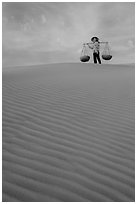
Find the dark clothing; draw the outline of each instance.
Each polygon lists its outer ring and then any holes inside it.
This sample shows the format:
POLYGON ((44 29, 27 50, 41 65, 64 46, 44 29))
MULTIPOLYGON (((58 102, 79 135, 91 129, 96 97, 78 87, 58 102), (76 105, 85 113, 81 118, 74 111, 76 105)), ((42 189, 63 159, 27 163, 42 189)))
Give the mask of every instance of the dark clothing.
POLYGON ((93 58, 95 65, 97 63, 97 59, 100 65, 101 64, 100 55, 100 53, 98 52, 93 52, 93 58))

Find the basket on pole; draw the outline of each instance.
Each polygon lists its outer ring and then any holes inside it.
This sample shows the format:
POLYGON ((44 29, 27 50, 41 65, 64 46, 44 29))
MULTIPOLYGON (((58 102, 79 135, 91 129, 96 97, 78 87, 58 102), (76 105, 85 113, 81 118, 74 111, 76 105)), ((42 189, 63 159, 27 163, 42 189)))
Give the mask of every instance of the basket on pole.
POLYGON ((108 42, 106 42, 105 45, 104 49, 102 53, 102 59, 105 60, 111 60, 112 58, 112 56, 110 52, 110 48, 108 44, 108 42))
POLYGON ((81 53, 80 60, 82 62, 88 62, 90 60, 90 56, 88 55, 88 51, 86 46, 87 45, 83 44, 83 48, 81 53))

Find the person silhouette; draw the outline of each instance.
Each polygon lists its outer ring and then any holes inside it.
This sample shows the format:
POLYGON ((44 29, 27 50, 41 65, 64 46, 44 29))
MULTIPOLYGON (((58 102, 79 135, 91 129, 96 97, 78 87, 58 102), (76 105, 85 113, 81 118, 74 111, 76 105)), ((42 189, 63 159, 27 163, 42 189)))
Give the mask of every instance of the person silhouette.
POLYGON ((101 64, 100 53, 100 43, 98 38, 96 37, 92 37, 91 39, 92 43, 88 43, 89 48, 93 50, 93 59, 95 64, 97 64, 97 60, 99 64, 101 64))

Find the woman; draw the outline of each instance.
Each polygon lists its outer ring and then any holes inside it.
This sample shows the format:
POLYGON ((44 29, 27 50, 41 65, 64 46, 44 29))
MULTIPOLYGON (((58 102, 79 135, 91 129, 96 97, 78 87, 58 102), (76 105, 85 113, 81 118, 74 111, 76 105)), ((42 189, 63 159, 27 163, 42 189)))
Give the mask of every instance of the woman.
POLYGON ((93 59, 95 64, 96 64, 98 59, 99 64, 101 64, 100 53, 100 43, 98 38, 97 37, 93 37, 91 38, 92 44, 88 43, 89 48, 92 49, 93 49, 93 59))

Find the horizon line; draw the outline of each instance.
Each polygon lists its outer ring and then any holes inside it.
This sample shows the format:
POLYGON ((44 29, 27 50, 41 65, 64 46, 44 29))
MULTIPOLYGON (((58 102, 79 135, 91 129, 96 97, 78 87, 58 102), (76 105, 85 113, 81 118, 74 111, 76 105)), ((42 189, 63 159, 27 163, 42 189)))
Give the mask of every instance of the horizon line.
MULTIPOLYGON (((86 64, 97 65, 99 64, 90 63, 76 62, 55 62, 51 63, 47 63, 37 64, 33 64, 19 65, 6 66, 2 65, 2 69, 5 68, 11 68, 22 67, 26 67, 29 66, 27 67, 38 66, 51 65, 60 64, 86 64)), ((133 63, 108 63, 110 64, 106 63, 103 63, 99 66, 104 65, 108 65, 106 66, 111 65, 135 65, 135 62, 131 62, 133 63)))

